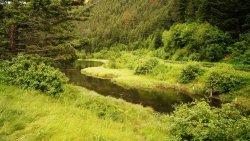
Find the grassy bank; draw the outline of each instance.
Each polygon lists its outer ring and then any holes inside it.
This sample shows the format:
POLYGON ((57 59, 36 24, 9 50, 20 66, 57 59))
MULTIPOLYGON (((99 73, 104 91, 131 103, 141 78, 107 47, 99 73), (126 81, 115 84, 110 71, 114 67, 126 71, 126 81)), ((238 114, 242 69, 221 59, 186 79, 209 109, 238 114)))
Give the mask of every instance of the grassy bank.
MULTIPOLYGON (((164 62, 161 66, 157 67, 152 71, 161 71, 160 69, 165 69, 167 68, 162 68, 160 67, 165 66, 170 70, 164 70, 159 74, 153 72, 146 75, 138 75, 134 74, 134 70, 128 69, 114 69, 107 67, 103 66, 99 67, 94 67, 86 68, 81 71, 83 74, 99 78, 106 79, 110 79, 115 83, 119 85, 123 86, 127 88, 150 89, 164 89, 171 88, 188 92, 191 94, 194 94, 205 93, 205 80, 207 76, 210 72, 210 68, 203 67, 203 69, 207 72, 202 75, 202 76, 188 84, 181 84, 178 80, 179 75, 181 71, 186 65, 186 64, 176 64, 164 62)), ((240 74, 243 78, 250 79, 249 73, 248 72, 236 71, 232 70, 232 72, 240 74)), ((241 90, 241 92, 248 92, 248 89, 244 88, 246 89, 241 90)), ((223 66, 220 67, 222 68, 218 67, 215 69, 222 70, 223 66)))
POLYGON ((95 77, 103 79, 111 79, 112 82, 116 84, 124 87, 130 89, 128 88, 145 89, 156 89, 160 86, 168 85, 165 82, 149 78, 145 76, 142 76, 134 75, 133 71, 132 71, 128 69, 114 69, 102 67, 89 67, 91 68, 86 68, 81 71, 82 73, 86 75, 95 77))
MULTIPOLYGON (((164 61, 160 59, 156 59, 160 62, 155 66, 150 68, 149 72, 145 74, 136 74, 136 72, 141 63, 142 62, 147 59, 147 57, 140 59, 136 55, 132 55, 127 53, 123 56, 117 58, 117 59, 109 61, 105 66, 98 67, 86 68, 81 71, 83 74, 95 77, 106 79, 111 79, 111 81, 119 85, 127 88, 148 89, 174 89, 186 92, 190 94, 205 94, 209 95, 209 90, 207 87, 207 83, 212 73, 217 72, 224 74, 230 74, 236 78, 240 78, 245 83, 239 89, 228 92, 223 92, 220 96, 223 101, 232 101, 245 108, 250 110, 250 90, 248 86, 250 85, 250 73, 246 71, 235 70, 232 65, 223 63, 209 63, 209 67, 206 62, 190 62, 164 61), (180 82, 180 75, 189 65, 193 65, 198 66, 201 71, 195 78, 187 83, 180 82)), ((226 82, 231 80, 225 80, 226 82)), ((223 84, 223 86, 229 84, 223 84)))
POLYGON ((0 140, 7 141, 19 140, 40 141, 76 140, 87 141, 157 141, 180 140, 185 140, 191 137, 195 140, 247 140, 250 138, 249 134, 250 128, 250 118, 246 113, 237 109, 235 105, 231 104, 223 105, 223 108, 212 108, 205 102, 196 102, 179 106, 172 114, 168 115, 158 114, 152 111, 152 109, 128 103, 122 100, 101 96, 94 92, 76 86, 68 85, 65 86, 65 92, 53 97, 37 91, 25 90, 15 87, 0 84, 0 140))
POLYGON ((122 100, 117 100, 112 98, 99 96, 95 93, 82 88, 70 85, 67 85, 65 93, 55 97, 51 97, 41 94, 40 92, 23 90, 18 88, 4 85, 0 85, 0 140, 67 140, 108 141, 118 141, 143 140, 164 140, 167 134, 166 130, 167 126, 163 121, 164 115, 156 115, 151 109, 147 109, 140 106, 127 103, 122 100))

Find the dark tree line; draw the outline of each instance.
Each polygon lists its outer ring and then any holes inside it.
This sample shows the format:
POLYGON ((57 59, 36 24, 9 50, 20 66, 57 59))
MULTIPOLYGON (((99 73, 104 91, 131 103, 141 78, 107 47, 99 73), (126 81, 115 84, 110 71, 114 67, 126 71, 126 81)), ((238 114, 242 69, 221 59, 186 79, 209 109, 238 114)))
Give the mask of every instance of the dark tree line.
POLYGON ((179 22, 198 21, 203 22, 205 21, 210 23, 213 25, 217 26, 221 29, 225 31, 230 32, 233 37, 238 38, 240 34, 248 30, 249 26, 245 25, 250 23, 247 23, 247 17, 249 17, 250 13, 250 4, 249 0, 222 0, 224 1, 218 0, 171 0, 169 4, 170 11, 169 14, 168 18, 172 23, 179 22))

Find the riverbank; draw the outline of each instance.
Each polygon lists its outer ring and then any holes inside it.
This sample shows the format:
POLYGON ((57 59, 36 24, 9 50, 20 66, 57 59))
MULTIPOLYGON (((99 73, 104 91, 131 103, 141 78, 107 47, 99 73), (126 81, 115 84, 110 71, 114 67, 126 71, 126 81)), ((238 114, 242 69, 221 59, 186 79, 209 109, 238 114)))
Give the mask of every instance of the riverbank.
POLYGON ((109 97, 105 97, 101 96, 96 93, 77 86, 69 85, 65 85, 65 92, 52 97, 40 92, 32 90, 24 90, 17 87, 4 85, 0 84, 0 140, 11 140, 47 141, 70 140, 93 141, 145 141, 181 140, 184 135, 193 136, 198 139, 204 139, 215 140, 219 138, 226 138, 230 140, 237 139, 248 140, 250 117, 239 110, 232 104, 223 105, 223 108, 212 108, 205 102, 197 102, 180 106, 171 114, 167 115, 156 113, 150 108, 145 108, 139 105, 128 103, 120 99, 116 99, 109 97), (205 120, 207 122, 196 122, 205 120), (236 130, 232 127, 239 127, 236 130), (224 127, 222 128, 213 128, 215 127, 224 127))
POLYGON ((245 86, 238 90, 229 93, 221 94, 219 97, 223 103, 232 102, 238 105, 244 109, 250 110, 250 97, 249 95, 250 91, 248 87, 250 78, 249 72, 244 72, 235 70, 229 66, 231 65, 223 64, 217 64, 212 67, 202 67, 203 71, 202 75, 196 79, 186 84, 182 84, 178 82, 180 72, 188 65, 186 64, 170 63, 162 61, 160 65, 153 69, 151 73, 144 75, 136 75, 134 71, 125 67, 126 68, 117 68, 113 69, 109 67, 109 64, 99 67, 93 67, 82 69, 81 72, 82 74, 94 77, 105 79, 110 79, 114 83, 125 88, 129 89, 133 88, 137 89, 152 90, 158 90, 173 89, 182 92, 184 92, 190 95, 205 95, 203 94, 209 95, 206 86, 207 80, 211 72, 215 72, 226 71, 232 74, 236 74, 240 77, 244 79, 245 83, 245 86))
POLYGON ((162 119, 166 116, 154 113, 152 109, 141 107, 143 106, 128 103, 120 99, 116 99, 109 97, 105 97, 101 96, 96 93, 77 86, 69 85, 65 85, 65 92, 55 97, 47 96, 37 91, 25 90, 12 86, 8 86, 0 84, 0 135, 0 140, 79 140, 96 141, 107 140, 111 141, 146 140, 164 140, 168 134, 167 129, 168 128, 167 123, 162 119))
POLYGON ((109 79, 114 83, 120 86, 124 87, 128 89, 134 88, 137 89, 152 90, 156 90, 173 89, 187 92, 191 94, 195 94, 196 93, 192 90, 195 88, 190 89, 186 86, 181 85, 177 83, 178 84, 175 84, 164 81, 157 80, 146 76, 140 75, 134 75, 133 71, 128 69, 116 69, 106 68, 102 66, 100 67, 92 67, 86 68, 81 70, 81 73, 85 75, 103 79, 109 79))

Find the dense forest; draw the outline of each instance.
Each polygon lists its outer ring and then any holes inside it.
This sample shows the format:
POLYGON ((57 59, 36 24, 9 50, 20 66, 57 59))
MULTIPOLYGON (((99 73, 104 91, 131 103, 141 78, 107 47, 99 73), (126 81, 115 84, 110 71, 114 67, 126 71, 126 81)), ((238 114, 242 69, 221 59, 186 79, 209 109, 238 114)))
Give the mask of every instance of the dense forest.
POLYGON ((59 140, 128 141, 199 140, 225 141, 244 140, 250 140, 250 24, 250 2, 246 0, 107 0, 0 0, 0 140, 59 140))
MULTIPOLYGON (((177 59, 184 60, 218 61, 225 59, 232 62, 249 63, 249 31, 250 25, 249 18, 249 3, 247 1, 215 1, 207 0, 195 1, 167 0, 129 1, 107 1, 103 0, 97 1, 90 1, 84 6, 78 6, 83 4, 68 0, 58 2, 42 1, 13 1, 13 4, 8 4, 9 1, 3 1, 0 8, 1 12, 1 53, 5 50, 21 52, 26 51, 31 52, 29 48, 36 48, 41 51, 46 52, 46 50, 56 50, 62 53, 64 52, 58 48, 64 48, 73 52, 73 48, 83 49, 87 52, 94 52, 114 46, 124 46, 120 48, 131 50, 135 50, 139 48, 155 49, 164 48, 165 55, 161 58, 168 59, 173 59, 173 54, 184 56, 177 59), (64 47, 70 44, 72 48, 68 47, 64 47), (187 28, 189 30, 182 30, 187 28)), ((52 53, 51 56, 56 56, 52 53)))

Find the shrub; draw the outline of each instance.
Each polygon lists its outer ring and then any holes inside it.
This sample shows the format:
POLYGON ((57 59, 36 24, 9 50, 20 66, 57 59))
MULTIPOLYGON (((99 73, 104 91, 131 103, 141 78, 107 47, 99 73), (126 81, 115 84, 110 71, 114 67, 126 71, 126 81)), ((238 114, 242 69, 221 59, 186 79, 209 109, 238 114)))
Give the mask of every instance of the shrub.
POLYGON ((183 84, 187 83, 191 82, 191 81, 196 79, 197 77, 201 75, 203 71, 200 66, 199 66, 196 64, 190 64, 188 65, 182 69, 179 77, 179 82, 181 83, 185 83, 183 84))
POLYGON ((193 141, 198 140, 211 140, 216 141, 237 140, 249 140, 250 136, 249 134, 250 128, 250 120, 249 116, 243 116, 244 114, 239 110, 234 105, 230 104, 223 105, 221 109, 215 108, 210 107, 206 102, 193 102, 195 103, 185 104, 176 108, 176 109, 172 115, 170 115, 169 125, 169 131, 171 135, 169 140, 189 140, 193 141))
POLYGON ((201 60, 206 60, 211 62, 215 62, 221 60, 225 55, 225 48, 222 46, 218 44, 210 44, 208 45, 204 48, 202 50, 200 54, 201 54, 201 60))
POLYGON ((12 61, 6 61, 1 63, 0 76, 0 82, 5 84, 12 85, 16 85, 26 89, 32 89, 39 90, 46 93, 53 95, 63 91, 63 84, 67 82, 67 79, 64 74, 52 67, 48 66, 49 62, 46 58, 39 57, 38 55, 18 55, 17 57, 12 59, 12 61))
POLYGON ((231 62, 235 63, 239 63, 243 64, 248 65, 250 64, 250 58, 249 60, 250 52, 250 43, 249 39, 250 37, 250 33, 246 33, 248 34, 242 34, 240 37, 240 41, 238 42, 236 42, 228 48, 228 52, 231 53, 231 62))
POLYGON ((223 32, 216 27, 213 26, 207 23, 200 24, 198 23, 184 23, 182 24, 177 24, 172 26, 169 31, 167 31, 163 32, 162 38, 164 45, 165 52, 170 54, 174 60, 187 60, 192 58, 194 57, 190 55, 196 54, 194 59, 196 59, 204 61, 218 61, 224 57, 225 57, 226 53, 226 48, 230 43, 231 39, 229 35, 223 32), (200 58, 195 58, 198 56, 200 58))
POLYGON ((206 86, 207 88, 210 92, 219 94, 226 93, 237 90, 243 86, 244 85, 244 81, 241 77, 226 71, 212 71, 206 81, 206 86))
POLYGON ((148 73, 155 67, 159 64, 159 61, 155 58, 151 58, 147 60, 144 60, 137 66, 135 70, 135 74, 140 74, 138 75, 142 74, 146 74, 148 73))
POLYGON ((156 50, 155 49, 152 53, 152 56, 155 57, 162 59, 167 59, 168 57, 166 53, 164 52, 164 48, 160 48, 156 50))

